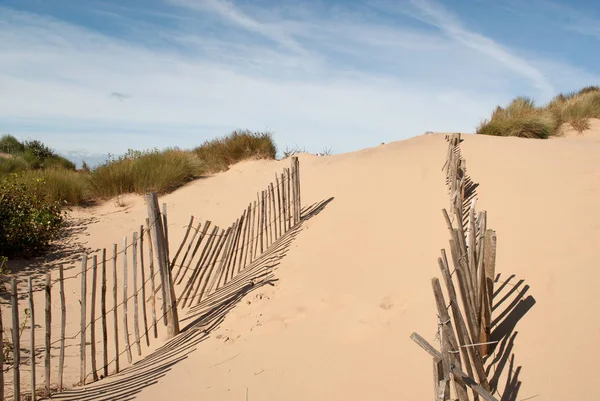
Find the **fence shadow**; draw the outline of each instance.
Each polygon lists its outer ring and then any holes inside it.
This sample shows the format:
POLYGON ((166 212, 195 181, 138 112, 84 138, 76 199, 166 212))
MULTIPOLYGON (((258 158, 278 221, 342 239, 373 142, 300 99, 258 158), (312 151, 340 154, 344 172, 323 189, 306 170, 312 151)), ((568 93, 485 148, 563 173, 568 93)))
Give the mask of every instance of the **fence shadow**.
MULTIPOLYGON (((26 281, 27 277, 31 276, 33 292, 43 290, 45 283, 45 274, 56 268, 57 263, 65 266, 65 272, 72 268, 76 267, 80 262, 83 254, 93 252, 91 248, 85 246, 84 243, 76 239, 77 236, 86 235, 87 227, 90 223, 97 221, 97 218, 68 218, 60 235, 50 246, 47 252, 42 256, 25 259, 19 259, 9 260, 8 265, 11 274, 0 276, 0 281, 4 286, 4 288, 8 288, 11 279, 16 278, 19 285, 23 285, 26 281)), ((5 303, 10 301, 10 295, 8 291, 0 291, 0 302, 5 303)), ((26 292, 22 292, 18 299, 26 299, 26 292)))
POLYGON ((536 303, 535 298, 527 294, 530 288, 523 280, 516 280, 515 274, 511 275, 505 280, 501 280, 501 274, 497 274, 495 282, 501 285, 494 291, 492 308, 495 317, 492 322, 492 330, 490 340, 495 343, 491 345, 490 353, 485 360, 486 365, 486 371, 489 381, 491 392, 501 396, 501 401, 516 401, 521 384, 519 377, 522 369, 521 365, 515 367, 515 355, 513 351, 518 331, 515 330, 518 322, 523 318, 536 303), (500 380, 506 372, 506 382, 501 390, 500 380))
POLYGON ((180 334, 143 359, 117 373, 83 387, 68 390, 52 395, 52 399, 57 400, 105 401, 112 400, 131 400, 144 389, 155 384, 174 366, 187 358, 189 354, 195 351, 197 346, 209 337, 212 331, 219 327, 229 312, 249 293, 265 285, 274 285, 275 279, 273 269, 280 264, 289 249, 292 242, 301 230, 303 222, 319 214, 334 198, 329 198, 304 209, 299 224, 293 228, 275 242, 255 261, 244 269, 232 280, 195 306, 190 307, 185 318, 179 318, 182 325, 180 334))

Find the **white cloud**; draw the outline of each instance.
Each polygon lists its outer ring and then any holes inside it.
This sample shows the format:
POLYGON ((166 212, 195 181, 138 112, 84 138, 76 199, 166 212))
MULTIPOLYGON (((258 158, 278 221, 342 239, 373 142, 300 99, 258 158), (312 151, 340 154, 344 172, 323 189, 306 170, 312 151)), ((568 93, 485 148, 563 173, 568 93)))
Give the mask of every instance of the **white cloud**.
MULTIPOLYGON (((496 61, 505 55, 496 44, 462 31, 455 21, 441 20, 447 31, 460 30, 449 37, 429 31, 400 26, 339 8, 334 15, 303 8, 301 17, 295 18, 292 10, 269 10, 269 16, 251 9, 227 8, 220 2, 195 2, 191 0, 173 0, 187 7, 181 26, 174 17, 169 28, 156 25, 146 33, 161 45, 140 41, 118 39, 47 17, 0 8, 0 109, 0 129, 38 138, 63 151, 86 149, 94 153, 120 153, 127 149, 171 146, 190 147, 237 128, 274 131, 276 141, 283 148, 297 144, 315 152, 329 145, 336 152, 347 151, 417 135, 429 130, 472 132, 481 119, 487 117, 496 104, 508 102, 518 89, 533 89, 522 83, 523 75, 537 87, 543 86, 520 60, 507 55, 510 68, 496 61), (229 30, 210 34, 191 22, 200 16, 206 18, 206 7, 215 16, 243 30, 278 43, 276 47, 229 30), (493 47, 493 58, 482 48, 489 45, 493 47), (126 94, 127 98, 111 96, 111 93, 126 94)), ((118 20, 132 29, 149 25, 124 16, 118 20)))

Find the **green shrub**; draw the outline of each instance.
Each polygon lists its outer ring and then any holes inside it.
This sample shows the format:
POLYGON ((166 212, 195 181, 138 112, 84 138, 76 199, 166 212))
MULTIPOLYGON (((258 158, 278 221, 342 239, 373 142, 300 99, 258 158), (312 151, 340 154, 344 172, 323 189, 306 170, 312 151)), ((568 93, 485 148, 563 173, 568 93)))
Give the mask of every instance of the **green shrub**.
POLYGON ((10 135, 5 135, 0 138, 0 152, 12 154, 18 154, 24 152, 25 148, 23 144, 17 140, 14 136, 10 135))
POLYGON ((253 133, 248 130, 243 131, 235 131, 225 137, 212 140, 206 141, 200 146, 194 149, 200 161, 203 173, 214 173, 228 170, 229 166, 246 159, 275 159, 277 151, 277 149, 270 133, 253 133))
POLYGON ((108 198, 127 193, 137 193, 141 194, 149 192, 166 193, 175 189, 199 174, 199 166, 197 157, 189 152, 176 149, 168 149, 161 151, 155 149, 145 152, 129 150, 127 154, 116 159, 111 157, 108 161, 92 170, 90 176, 90 186, 93 194, 101 198, 108 198))
POLYGON ((59 233, 62 226, 64 217, 61 211, 61 206, 60 202, 48 200, 44 193, 46 182, 42 179, 23 180, 17 175, 9 175, 0 182, 0 254, 10 257, 14 255, 25 256, 35 256, 41 253, 59 233))

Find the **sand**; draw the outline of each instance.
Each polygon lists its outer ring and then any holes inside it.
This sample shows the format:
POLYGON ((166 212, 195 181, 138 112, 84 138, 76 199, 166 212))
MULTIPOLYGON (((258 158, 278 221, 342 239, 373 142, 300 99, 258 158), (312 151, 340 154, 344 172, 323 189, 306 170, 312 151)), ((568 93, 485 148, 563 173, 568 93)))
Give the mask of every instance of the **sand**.
MULTIPOLYGON (((244 296, 208 334, 188 330, 175 353, 164 352, 141 364, 137 372, 108 378, 90 386, 88 395, 64 395, 58 399, 221 400, 423 400, 432 398, 432 360, 408 338, 414 330, 436 345, 436 317, 430 278, 440 277, 437 261, 441 248, 448 248, 448 233, 441 211, 449 202, 442 170, 447 147, 443 134, 429 134, 351 153, 324 157, 300 154, 303 206, 330 200, 317 215, 305 220, 274 271, 277 280, 273 286, 264 286, 244 296), (188 353, 174 364, 179 352, 188 353)), ((492 368, 502 372, 496 380, 502 393, 510 369, 521 383, 517 395, 506 400, 545 400, 592 399, 600 380, 592 369, 600 352, 591 342, 600 334, 600 317, 596 311, 595 288, 599 281, 600 185, 600 125, 593 120, 592 131, 548 141, 464 135, 462 150, 470 177, 477 183, 477 210, 488 210, 488 227, 497 231, 498 245, 496 272, 500 275, 497 288, 508 282, 499 292, 496 315, 521 297, 529 308, 516 324, 513 344, 514 364, 506 360, 492 368)), ((168 204, 172 254, 183 235, 190 215, 227 227, 289 161, 272 161, 247 161, 234 166, 227 172, 191 183, 159 200, 168 204)), ((108 247, 139 228, 147 214, 142 198, 126 195, 123 208, 110 201, 96 208, 73 211, 73 217, 87 222, 73 240, 94 249, 108 247)), ((68 292, 78 294, 78 280, 70 280, 68 292)), ((68 372, 77 380, 76 356, 68 372)))

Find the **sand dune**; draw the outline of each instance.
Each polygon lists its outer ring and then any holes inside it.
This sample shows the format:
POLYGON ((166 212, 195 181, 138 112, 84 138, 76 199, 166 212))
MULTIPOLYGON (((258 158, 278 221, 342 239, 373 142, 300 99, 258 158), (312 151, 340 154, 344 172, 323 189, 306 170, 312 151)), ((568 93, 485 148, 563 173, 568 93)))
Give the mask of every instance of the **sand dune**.
MULTIPOLYGON (((408 338, 415 330, 434 343, 437 321, 430 280, 439 274, 437 260, 441 248, 448 248, 448 235, 441 211, 449 202, 442 170, 447 147, 443 134, 429 134, 352 153, 325 157, 300 155, 303 205, 307 207, 328 200, 317 214, 305 220, 286 247, 285 256, 275 268, 276 284, 254 290, 237 302, 208 334, 192 329, 181 335, 180 348, 164 349, 139 366, 137 372, 109 378, 89 387, 89 395, 77 399, 199 400, 417 400, 432 399, 431 359, 408 338)), ((595 289, 599 279, 600 197, 600 141, 589 141, 600 133, 595 121, 594 131, 549 141, 465 135, 461 150, 470 176, 477 184, 478 209, 488 211, 488 226, 498 233, 497 271, 500 275, 496 316, 515 299, 531 297, 536 301, 515 326, 513 370, 522 384, 514 400, 531 399, 547 400, 592 399, 599 380, 592 367, 600 352, 591 342, 600 332, 600 318, 596 312, 595 289)), ((273 162, 255 161, 240 163, 227 172, 195 182, 160 199, 168 204, 172 249, 179 243, 190 215, 227 226, 288 161, 273 162)), ((147 214, 140 196, 123 197, 124 208, 109 202, 92 210, 77 210, 74 217, 92 220, 77 239, 93 249, 107 246, 136 230, 147 214)), ((509 363, 494 366, 503 371, 497 387, 503 391, 509 363)))

